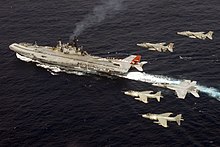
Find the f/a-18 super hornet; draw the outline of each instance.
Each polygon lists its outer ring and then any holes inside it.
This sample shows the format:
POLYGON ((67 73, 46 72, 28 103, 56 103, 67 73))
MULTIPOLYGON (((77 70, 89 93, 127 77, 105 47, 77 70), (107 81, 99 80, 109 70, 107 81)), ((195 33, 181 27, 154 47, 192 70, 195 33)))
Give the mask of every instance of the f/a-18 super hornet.
POLYGON ((182 119, 183 122, 184 119, 182 118, 182 114, 180 114, 175 117, 170 117, 171 114, 172 114, 174 113, 169 113, 155 114, 148 113, 146 114, 142 114, 142 117, 147 118, 153 120, 159 120, 154 122, 155 123, 156 123, 164 127, 168 127, 167 122, 168 121, 176 121, 179 126, 182 119))
POLYGON ((161 95, 161 92, 158 92, 154 94, 151 93, 154 91, 135 91, 129 90, 131 91, 125 91, 124 94, 129 95, 137 98, 134 99, 137 100, 141 101, 145 103, 148 103, 148 99, 150 98, 154 98, 157 99, 158 102, 160 102, 160 98, 164 97, 161 95))
POLYGON ((164 87, 175 91, 177 95, 178 98, 185 99, 187 93, 191 93, 192 94, 196 97, 200 97, 198 93, 198 88, 197 90, 196 83, 198 82, 189 80, 185 80, 183 81, 179 84, 172 84, 166 83, 164 84, 160 83, 156 83, 152 84, 152 85, 160 87, 164 87))
POLYGON ((209 38, 211 41, 213 39, 212 36, 214 32, 213 31, 209 31, 209 32, 205 34, 205 32, 194 32, 188 31, 185 31, 181 32, 177 32, 177 34, 185 36, 188 36, 189 38, 193 38, 197 39, 195 38, 205 40, 207 38, 209 38))
POLYGON ((162 52, 166 52, 167 50, 171 52, 173 52, 174 44, 175 43, 169 43, 168 45, 164 45, 167 43, 163 42, 161 43, 143 43, 137 44, 137 46, 144 47, 144 48, 148 48, 148 50, 150 50, 162 52))
POLYGON ((33 62, 49 65, 55 66, 66 71, 78 71, 90 73, 102 73, 109 75, 122 75, 126 73, 130 70, 131 67, 133 67, 140 71, 144 71, 143 70, 142 66, 148 62, 140 62, 142 56, 138 55, 131 55, 123 59, 108 58, 104 58, 96 56, 93 56, 89 54, 80 47, 78 47, 77 43, 77 39, 73 39, 75 40, 73 42, 64 44, 59 41, 58 40, 58 45, 54 47, 48 46, 40 46, 36 44, 24 43, 14 43, 9 46, 10 49, 14 51, 18 55, 29 59, 33 62))

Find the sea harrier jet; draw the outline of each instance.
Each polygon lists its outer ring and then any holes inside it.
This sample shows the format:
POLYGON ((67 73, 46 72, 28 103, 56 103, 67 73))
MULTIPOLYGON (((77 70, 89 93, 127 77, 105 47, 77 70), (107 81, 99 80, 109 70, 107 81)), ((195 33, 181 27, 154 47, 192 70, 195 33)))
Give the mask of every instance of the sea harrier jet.
POLYGON ((143 43, 137 44, 137 46, 144 47, 144 48, 148 48, 148 50, 150 50, 162 52, 166 52, 167 50, 171 52, 173 52, 174 44, 175 43, 169 43, 167 46, 165 42, 161 42, 163 43, 143 43))
POLYGON ((205 40, 207 38, 209 38, 211 41, 213 39, 212 36, 214 32, 213 31, 209 31, 209 32, 205 34, 205 32, 194 32, 188 31, 185 31, 181 32, 177 32, 177 34, 185 36, 188 36, 189 38, 193 38, 197 39, 195 38, 205 40))

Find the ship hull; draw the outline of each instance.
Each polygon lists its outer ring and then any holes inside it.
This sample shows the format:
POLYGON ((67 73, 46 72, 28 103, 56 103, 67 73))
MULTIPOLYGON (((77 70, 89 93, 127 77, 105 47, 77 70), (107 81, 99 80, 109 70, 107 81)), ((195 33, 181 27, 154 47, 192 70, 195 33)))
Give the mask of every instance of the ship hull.
POLYGON ((104 58, 93 56, 88 55, 84 56, 76 54, 72 55, 61 53, 58 51, 54 50, 50 47, 35 47, 33 46, 29 47, 23 46, 19 44, 13 44, 9 46, 9 48, 18 54, 24 57, 31 59, 32 62, 40 63, 55 66, 67 71, 77 71, 89 73, 102 73, 110 75, 124 75, 127 71, 118 67, 118 65, 114 65, 114 64, 104 58))

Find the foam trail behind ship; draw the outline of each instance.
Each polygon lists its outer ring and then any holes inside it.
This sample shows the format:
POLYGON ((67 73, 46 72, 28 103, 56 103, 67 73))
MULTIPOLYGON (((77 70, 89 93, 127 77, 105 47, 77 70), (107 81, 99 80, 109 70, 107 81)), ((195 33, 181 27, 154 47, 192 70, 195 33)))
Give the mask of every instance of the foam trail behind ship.
MULTIPOLYGON (((183 80, 179 79, 176 79, 161 75, 153 75, 142 72, 129 72, 128 74, 124 76, 120 76, 120 77, 132 80, 140 81, 150 83, 165 83, 174 84, 178 84, 183 80)), ((220 100, 220 91, 217 89, 212 87, 208 87, 200 85, 197 85, 198 90, 209 95, 210 96, 216 98, 219 102, 220 100)))
MULTIPOLYGON (((142 72, 129 72, 127 75, 123 76, 119 76, 119 77, 128 79, 133 80, 145 82, 150 83, 165 83, 174 84, 178 84, 183 80, 179 80, 172 78, 160 75, 153 75, 142 72)), ((43 64, 38 62, 37 64, 36 65, 46 69, 53 75, 57 75, 59 72, 63 72, 71 74, 81 75, 85 75, 86 74, 82 72, 72 71, 61 70, 59 67, 50 65, 43 64)), ((197 87, 200 91, 205 93, 212 97, 213 97, 220 101, 220 91, 217 89, 212 87, 208 87, 199 85, 197 87)), ((22 56, 17 53, 16 54, 17 58, 23 61, 28 62, 37 62, 29 58, 22 56)))

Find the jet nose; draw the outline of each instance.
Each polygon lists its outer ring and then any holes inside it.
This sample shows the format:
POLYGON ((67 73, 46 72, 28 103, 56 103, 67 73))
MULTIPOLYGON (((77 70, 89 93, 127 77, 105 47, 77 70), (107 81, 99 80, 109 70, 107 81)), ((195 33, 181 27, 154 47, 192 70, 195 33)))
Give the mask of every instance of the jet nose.
POLYGON ((148 114, 142 114, 142 117, 146 118, 150 118, 150 113, 146 113, 148 114))
POLYGON ((141 43, 135 45, 142 47, 143 47, 143 44, 141 43))
POLYGON ((124 94, 129 95, 131 95, 131 92, 129 91, 125 91, 124 94))

